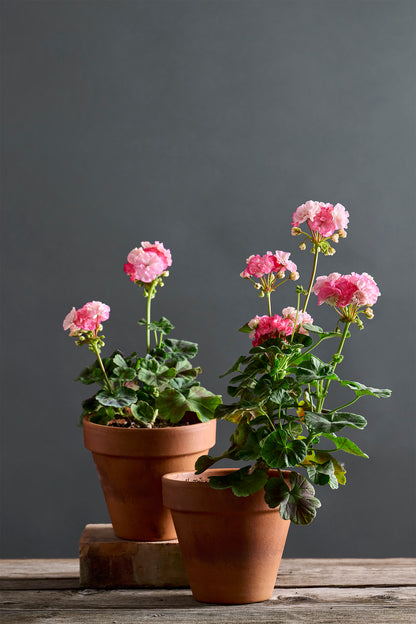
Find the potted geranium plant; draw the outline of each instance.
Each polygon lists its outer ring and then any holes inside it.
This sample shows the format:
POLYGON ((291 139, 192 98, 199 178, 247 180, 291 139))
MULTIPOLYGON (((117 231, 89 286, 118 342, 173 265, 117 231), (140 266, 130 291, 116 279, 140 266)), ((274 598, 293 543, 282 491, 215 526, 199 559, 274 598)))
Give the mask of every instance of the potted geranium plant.
POLYGON ((355 327, 363 329, 363 318, 373 318, 372 308, 380 293, 374 279, 368 273, 343 275, 336 273, 316 278, 318 256, 336 253, 332 245, 345 237, 349 215, 343 206, 309 201, 295 210, 292 222, 294 236, 305 236, 299 248, 305 249, 307 241, 312 244, 313 264, 308 287, 296 286, 296 305, 283 308, 282 314, 272 314, 271 295, 285 282, 296 281, 299 277, 296 265, 289 258, 289 253, 279 251, 250 256, 241 277, 252 282, 258 292, 267 301, 267 314, 250 319, 240 330, 249 334, 253 346, 247 355, 242 355, 225 374, 235 374, 227 387, 234 403, 216 407, 216 418, 236 423, 230 446, 221 456, 201 456, 196 463, 196 476, 167 475, 163 478, 165 503, 171 508, 195 597, 200 601, 237 603, 264 600, 271 595, 290 523, 307 524, 312 521, 320 504, 315 495, 314 485, 328 485, 333 489, 346 482, 345 468, 336 455, 341 451, 363 457, 368 457, 352 440, 338 433, 345 428, 363 429, 366 425, 365 417, 349 411, 348 407, 362 396, 389 397, 390 390, 369 387, 359 382, 343 379, 338 375, 343 346, 355 327), (332 306, 337 317, 335 328, 327 331, 316 325, 306 309, 312 293, 318 296, 318 305, 326 303, 332 306), (353 395, 340 407, 327 402, 331 384, 339 384, 351 390, 353 395), (251 462, 240 469, 211 469, 213 465, 224 458, 251 462), (335 342, 332 357, 326 362, 317 355, 320 344, 327 340, 335 342), (196 530, 201 533, 203 527, 207 535, 197 543, 208 551, 195 555, 192 551, 196 530), (212 538, 214 527, 228 530, 222 543, 212 538), (215 581, 205 583, 207 576, 215 581))
POLYGON ((176 536, 169 510, 163 507, 160 480, 162 475, 173 470, 190 470, 199 456, 215 444, 216 420, 212 417, 222 398, 203 388, 196 379, 201 369, 192 365, 190 360, 197 355, 198 347, 196 343, 167 337, 174 327, 164 316, 157 322, 151 320, 151 304, 172 263, 170 251, 157 241, 153 244, 144 242, 129 253, 124 269, 131 281, 141 287, 146 300, 146 317, 137 322, 146 329, 146 354, 140 355, 135 352, 127 356, 117 350, 106 358, 101 356, 104 340, 102 323, 109 319, 110 307, 102 302, 92 301, 77 310, 73 308, 64 320, 63 326, 75 339, 78 346, 86 345, 95 355, 95 362, 83 370, 77 379, 86 385, 95 384, 99 386, 93 396, 83 402, 82 420, 86 447, 92 452, 115 533, 122 538, 142 541, 173 540, 176 536))

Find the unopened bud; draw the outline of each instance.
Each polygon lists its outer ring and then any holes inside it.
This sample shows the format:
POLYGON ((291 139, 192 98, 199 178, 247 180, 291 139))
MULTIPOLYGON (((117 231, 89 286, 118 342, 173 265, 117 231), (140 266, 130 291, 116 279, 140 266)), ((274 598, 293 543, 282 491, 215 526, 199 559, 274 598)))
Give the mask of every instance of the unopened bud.
POLYGON ((304 250, 306 249, 306 245, 304 241, 303 244, 302 242, 299 246, 299 249, 304 250))
POLYGON ((339 237, 342 238, 346 238, 347 236, 347 234, 345 230, 344 229, 340 229, 338 232, 339 237))
POLYGON ((283 279, 285 275, 285 269, 283 268, 281 269, 277 272, 277 276, 279 279, 283 279))
POLYGON ((375 318, 374 317, 374 313, 372 309, 373 308, 367 307, 364 311, 364 315, 369 319, 375 318))
POLYGON ((300 276, 298 272, 297 271, 290 273, 290 280, 294 281, 298 280, 300 276))
POLYGON ((263 290, 262 289, 259 293, 259 297, 261 298, 265 296, 265 294, 263 290))
POLYGON ((291 232, 292 236, 295 236, 300 235, 302 231, 301 230, 299 227, 292 227, 291 232))
POLYGON ((331 240, 336 243, 340 242, 339 241, 339 235, 338 233, 334 233, 331 237, 331 240))
POLYGON ((335 254, 336 252, 336 251, 333 247, 329 246, 327 251, 326 254, 327 255, 331 256, 335 254))
POLYGON ((255 289, 260 290, 262 287, 263 286, 259 283, 255 283, 254 285, 255 289))
POLYGON ((248 278, 245 274, 244 276, 244 272, 243 270, 240 274, 240 277, 244 279, 248 279, 248 278))

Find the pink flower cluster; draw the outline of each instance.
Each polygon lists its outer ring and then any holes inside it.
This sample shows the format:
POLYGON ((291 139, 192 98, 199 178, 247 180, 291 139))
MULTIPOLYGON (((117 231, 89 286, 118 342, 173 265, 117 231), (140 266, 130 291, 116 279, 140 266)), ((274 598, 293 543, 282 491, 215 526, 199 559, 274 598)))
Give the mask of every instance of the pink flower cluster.
POLYGON ((239 275, 244 278, 255 277, 260 278, 273 272, 276 273, 279 278, 283 278, 286 270, 290 272, 291 279, 298 279, 299 275, 297 272, 297 265, 293 262, 289 260, 290 252, 276 251, 274 255, 272 252, 268 251, 264 256, 252 255, 246 260, 247 266, 245 270, 239 275))
POLYGON ((273 316, 269 316, 265 315, 261 317, 257 316, 253 319, 249 321, 248 325, 252 330, 249 335, 250 338, 253 342, 253 346, 255 347, 269 339, 278 337, 283 338, 292 334, 293 328, 293 321, 288 318, 283 318, 277 314, 273 316))
POLYGON ((63 326, 64 330, 70 330, 70 336, 76 336, 85 331, 92 331, 96 333, 100 324, 109 318, 110 312, 110 307, 102 302, 96 301, 86 303, 81 309, 77 310, 73 307, 71 311, 68 313, 63 322, 63 326))
POLYGON ((130 280, 146 283, 152 283, 157 277, 161 276, 172 263, 171 252, 167 249, 158 240, 154 243, 146 242, 142 242, 140 248, 135 248, 129 253, 127 258, 128 262, 124 266, 124 271, 130 276, 130 280))
POLYGON ((313 201, 309 201, 299 206, 292 216, 292 225, 297 227, 306 221, 310 229, 318 233, 326 238, 332 236, 336 231, 340 231, 344 237, 349 220, 349 215, 344 206, 338 203, 334 207, 332 204, 313 201))
POLYGON ((318 305, 325 303, 340 308, 344 308, 351 304, 358 306, 371 306, 375 304, 380 293, 376 283, 372 277, 366 273, 361 274, 353 273, 349 275, 342 275, 338 273, 331 273, 330 275, 318 277, 313 288, 313 292, 318 296, 318 305))
POLYGON ((290 306, 283 309, 282 314, 283 318, 291 320, 292 331, 290 332, 293 333, 295 321, 296 321, 296 331, 303 334, 307 335, 309 333, 302 326, 306 323, 313 324, 313 319, 308 313, 299 311, 297 312, 296 308, 290 306))

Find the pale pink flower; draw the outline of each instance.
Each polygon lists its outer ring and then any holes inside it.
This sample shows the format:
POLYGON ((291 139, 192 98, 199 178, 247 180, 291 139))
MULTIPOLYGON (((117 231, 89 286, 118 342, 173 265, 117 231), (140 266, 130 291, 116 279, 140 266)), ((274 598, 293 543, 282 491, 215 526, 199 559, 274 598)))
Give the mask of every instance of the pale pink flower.
POLYGON ((110 307, 102 302, 96 301, 86 303, 81 309, 80 308, 77 312, 73 322, 80 329, 84 331, 92 331, 96 332, 101 323, 109 318, 110 312, 110 307))
POLYGON ((355 303, 365 306, 371 306, 375 304, 380 295, 380 291, 373 277, 366 273, 358 274, 353 272, 350 277, 351 281, 356 285, 357 289, 353 298, 355 303))
POLYGON ((257 316, 248 323, 249 327, 253 328, 253 332, 251 332, 249 336, 253 341, 253 346, 255 347, 269 339, 278 337, 283 338, 292 333, 292 327, 293 323, 289 319, 285 319, 277 315, 272 316, 263 316, 259 317, 257 316))
POLYGON ((309 333, 303 328, 303 324, 306 323, 313 324, 313 318, 306 312, 299 311, 297 312, 296 308, 290 306, 282 309, 282 314, 283 318, 290 319, 291 323, 292 332, 293 334, 295 321, 296 321, 296 331, 303 334, 307 335, 309 333))
POLYGON ((141 247, 131 250, 127 258, 128 262, 124 266, 124 270, 130 277, 131 281, 139 281, 145 283, 151 283, 165 271, 172 264, 172 260, 170 250, 164 248, 163 244, 156 240, 154 244, 146 241, 141 243, 141 247))
POLYGON ((288 270, 291 274, 297 272, 297 265, 293 262, 289 260, 290 252, 286 252, 277 250, 274 255, 276 260, 277 264, 275 271, 284 271, 288 270))
POLYGON ((70 331, 69 335, 71 336, 75 336, 79 335, 80 331, 79 327, 75 324, 75 320, 77 317, 77 312, 74 306, 69 313, 66 316, 63 322, 63 328, 65 331, 69 329, 70 331))
POLYGON ((319 211, 322 204, 321 203, 310 200, 300 206, 299 206, 293 214, 292 221, 292 225, 297 227, 301 224, 308 220, 313 220, 319 211))
POLYGON ((346 235, 345 230, 347 227, 349 220, 349 214, 343 205, 337 203, 333 209, 333 217, 334 223, 336 230, 343 230, 344 235, 346 235))
POLYGON ((308 201, 297 208, 292 218, 292 226, 298 226, 302 223, 307 222, 311 230, 317 232, 325 238, 332 236, 336 230, 342 230, 345 236, 345 228, 347 227, 349 219, 349 214, 342 205, 338 203, 334 206, 332 204, 312 201, 308 201))

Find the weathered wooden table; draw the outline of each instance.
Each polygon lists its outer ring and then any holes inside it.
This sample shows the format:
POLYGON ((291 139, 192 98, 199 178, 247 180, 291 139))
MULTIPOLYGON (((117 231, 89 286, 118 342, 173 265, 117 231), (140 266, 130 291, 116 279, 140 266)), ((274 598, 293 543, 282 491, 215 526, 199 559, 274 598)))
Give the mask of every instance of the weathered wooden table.
POLYGON ((272 599, 267 602, 240 606, 222 606, 196 603, 189 589, 139 589, 95 590, 79 588, 79 563, 77 559, 47 560, 0 560, 0 624, 137 624, 155 622, 167 622, 183 624, 311 624, 388 624, 416 624, 416 559, 397 559, 283 559, 272 599))

